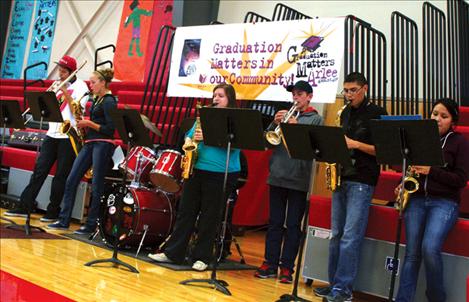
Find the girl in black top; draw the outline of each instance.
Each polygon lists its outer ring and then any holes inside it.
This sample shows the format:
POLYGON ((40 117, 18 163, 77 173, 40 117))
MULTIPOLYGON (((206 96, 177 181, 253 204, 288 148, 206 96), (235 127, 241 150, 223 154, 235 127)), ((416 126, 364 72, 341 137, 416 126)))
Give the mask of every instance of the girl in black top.
POLYGON ((90 120, 80 120, 77 124, 77 128, 86 130, 85 143, 75 161, 66 183, 62 210, 59 216, 60 220, 47 226, 52 229, 68 229, 73 208, 77 189, 81 179, 91 166, 93 171, 92 186, 92 196, 86 224, 74 233, 81 234, 88 234, 93 232, 96 227, 96 223, 99 213, 100 199, 104 189, 104 178, 114 150, 113 136, 115 128, 110 116, 110 110, 116 107, 116 100, 109 90, 109 85, 113 77, 113 69, 95 70, 90 77, 90 85, 93 96, 93 102, 90 113, 90 120))
POLYGON ((430 119, 437 120, 445 164, 443 167, 429 166, 412 166, 413 172, 418 173, 419 190, 411 195, 404 214, 406 230, 406 252, 400 280, 399 289, 396 301, 413 301, 415 297, 416 287, 420 265, 423 260, 425 266, 426 282, 426 296, 429 301, 445 301, 446 297, 443 278, 443 264, 441 254, 443 244, 448 234, 456 223, 458 216, 458 205, 460 201, 462 189, 466 186, 469 174, 469 142, 459 133, 454 130, 459 117, 459 108, 455 101, 450 99, 441 99, 434 103, 430 119))

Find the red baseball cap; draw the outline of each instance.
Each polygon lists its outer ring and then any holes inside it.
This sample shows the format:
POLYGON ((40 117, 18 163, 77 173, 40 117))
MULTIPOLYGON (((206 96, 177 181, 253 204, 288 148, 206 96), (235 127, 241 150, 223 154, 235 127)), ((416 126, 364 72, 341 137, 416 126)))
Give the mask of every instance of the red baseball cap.
POLYGON ((68 69, 72 72, 76 70, 77 69, 77 65, 76 61, 73 57, 65 55, 57 62, 54 62, 57 64, 63 67, 68 69))

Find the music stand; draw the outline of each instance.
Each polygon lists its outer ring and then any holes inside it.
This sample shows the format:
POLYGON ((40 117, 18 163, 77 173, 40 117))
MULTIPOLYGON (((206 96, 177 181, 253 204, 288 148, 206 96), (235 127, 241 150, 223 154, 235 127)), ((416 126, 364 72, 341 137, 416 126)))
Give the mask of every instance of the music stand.
MULTIPOLYGON (((23 129, 25 128, 23 120, 22 121, 20 106, 18 101, 10 100, 11 101, 5 100, 0 100, 0 126, 3 130, 1 143, 2 149, 5 144, 5 138, 6 128, 12 128, 23 129)), ((15 221, 2 217, 0 217, 1 220, 7 221, 13 225, 17 225, 15 221)), ((2 162, 4 150, 0 154, 0 165, 2 162)))
MULTIPOLYGON (((205 145, 226 148, 226 160, 223 185, 223 199, 226 195, 226 187, 228 174, 229 162, 231 148, 254 150, 264 150, 264 143, 261 113, 257 110, 247 109, 223 108, 209 108, 205 107, 200 109, 200 115, 205 145)), ((217 221, 215 226, 219 233, 219 245, 215 239, 214 245, 215 255, 212 255, 212 271, 210 279, 190 279, 179 282, 180 284, 187 285, 191 283, 207 283, 214 286, 215 289, 227 295, 232 295, 226 286, 230 286, 226 281, 217 279, 216 274, 220 257, 216 256, 222 252, 226 227, 226 222, 228 211, 228 205, 226 204, 224 219, 220 229, 220 222, 217 221)), ((227 203, 228 201, 222 199, 222 203, 227 203)), ((219 210, 223 212, 223 207, 219 210)))
MULTIPOLYGON (((336 127, 299 124, 292 124, 280 123, 283 141, 291 158, 305 160, 311 160, 315 159, 318 162, 338 163, 347 168, 352 165, 350 154, 345 142, 344 133, 342 128, 336 127)), ((307 195, 305 211, 302 228, 302 233, 293 289, 291 294, 283 294, 278 301, 310 301, 298 296, 297 290, 304 246, 307 230, 309 211, 310 198, 312 194, 312 188, 314 181, 315 162, 313 162, 311 168, 311 173, 309 189, 307 195)))
MULTIPOLYGON (((376 150, 376 159, 379 164, 397 165, 402 164, 402 170, 401 189, 399 193, 401 200, 403 200, 404 189, 404 180, 406 176, 406 172, 409 165, 436 166, 441 166, 444 164, 437 123, 435 120, 404 120, 400 121, 386 120, 371 120, 370 124, 372 135, 376 150)), ((401 235, 401 228, 403 217, 403 208, 399 212, 396 234, 396 237, 393 260, 392 261, 392 274, 388 300, 393 302, 395 280, 397 275, 398 265, 399 248, 401 235)))
MULTIPOLYGON (((136 109, 120 109, 114 108, 110 111, 110 115, 123 142, 128 144, 128 151, 130 151, 132 145, 152 147, 152 144, 147 131, 143 124, 140 114, 136 109)), ((85 263, 85 266, 90 266, 94 264, 111 262, 116 265, 121 265, 127 268, 132 272, 139 273, 137 269, 130 265, 118 259, 119 238, 124 234, 119 233, 122 227, 118 226, 118 231, 114 238, 113 247, 113 254, 112 258, 95 260, 85 263)), ((124 173, 122 181, 122 184, 125 185, 127 165, 127 157, 126 155, 124 173)), ((141 247, 146 234, 149 228, 145 228, 145 232, 142 237, 137 253, 137 255, 141 247)), ((100 228, 98 227, 96 232, 89 237, 93 239, 96 235, 100 228)), ((101 223, 100 219, 98 219, 98 225, 102 224, 101 223)), ((137 164, 136 171, 138 168, 137 164)))
MULTIPOLYGON (((29 91, 25 91, 24 94, 25 97, 28 101, 32 115, 34 120, 40 120, 40 129, 42 129, 43 122, 55 122, 59 123, 63 122, 63 120, 57 98, 54 92, 50 91, 43 92, 29 91)), ((35 229, 44 232, 46 231, 39 227, 31 227, 30 224, 31 205, 27 205, 27 214, 26 221, 24 227, 26 234, 30 236, 30 228, 35 229)), ((39 143, 36 148, 36 162, 39 155, 39 143)), ((7 226, 8 228, 17 229, 17 227, 23 227, 20 225, 10 225, 12 226, 7 226)))

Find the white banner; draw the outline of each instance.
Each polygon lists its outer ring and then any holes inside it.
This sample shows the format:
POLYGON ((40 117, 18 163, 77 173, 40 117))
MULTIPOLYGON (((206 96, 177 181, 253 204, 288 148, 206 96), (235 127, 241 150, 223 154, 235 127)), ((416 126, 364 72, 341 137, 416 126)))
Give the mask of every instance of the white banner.
POLYGON ((235 87, 238 99, 246 100, 291 101, 291 94, 284 89, 299 80, 309 81, 313 88, 313 103, 335 103, 341 64, 342 66, 344 39, 344 18, 323 18, 319 19, 273 22, 182 27, 177 28, 172 52, 168 92, 168 96, 197 97, 211 98, 214 86, 225 81, 235 87))

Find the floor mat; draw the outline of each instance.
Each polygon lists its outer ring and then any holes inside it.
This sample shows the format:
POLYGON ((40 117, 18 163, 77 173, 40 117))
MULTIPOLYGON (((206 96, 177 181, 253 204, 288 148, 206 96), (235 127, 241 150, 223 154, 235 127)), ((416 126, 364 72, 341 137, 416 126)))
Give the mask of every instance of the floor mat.
MULTIPOLYGON (((136 258, 143 261, 167 268, 177 271, 192 270, 191 265, 187 264, 181 264, 181 265, 169 263, 160 263, 156 262, 147 256, 149 252, 153 252, 153 250, 142 248, 139 253, 138 257, 135 257, 136 252, 136 248, 134 249, 124 250, 120 250, 119 253, 130 257, 136 258)), ((79 235, 71 233, 69 234, 63 234, 64 236, 103 248, 110 250, 113 250, 102 239, 99 234, 93 241, 89 240, 89 235, 79 235)), ((218 270, 255 270, 257 267, 250 265, 241 263, 237 261, 227 259, 220 263, 219 262, 218 270)), ((212 268, 210 265, 208 269, 212 268)))
POLYGON ((25 231, 24 227, 20 227, 20 225, 17 225, 16 229, 7 228, 9 224, 5 223, 1 223, 0 228, 0 238, 3 239, 63 239, 68 240, 68 238, 67 238, 49 233, 45 232, 41 232, 36 230, 31 229, 31 235, 27 235, 25 231))

